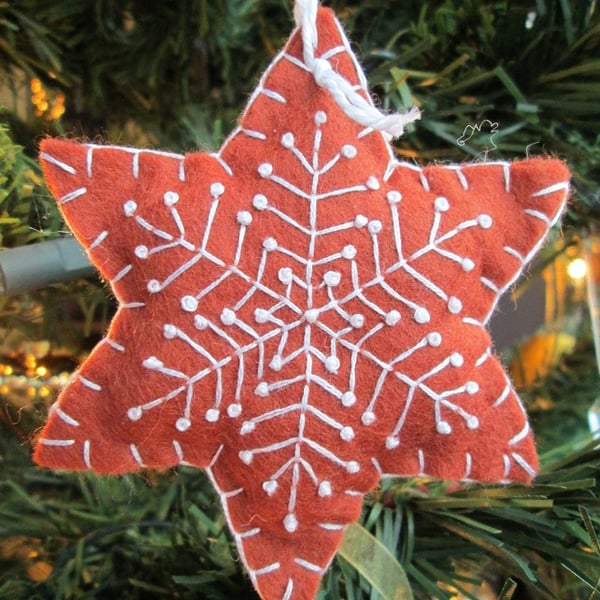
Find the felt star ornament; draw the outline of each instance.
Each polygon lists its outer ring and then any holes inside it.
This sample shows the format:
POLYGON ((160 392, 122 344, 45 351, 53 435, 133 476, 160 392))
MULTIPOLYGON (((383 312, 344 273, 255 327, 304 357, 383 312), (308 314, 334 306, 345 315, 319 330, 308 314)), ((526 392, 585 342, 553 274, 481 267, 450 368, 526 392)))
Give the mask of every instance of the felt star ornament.
POLYGON ((529 482, 537 471, 537 457, 525 412, 493 351, 485 325, 496 303, 537 250, 562 211, 568 192, 568 170, 559 160, 547 159, 422 167, 395 160, 380 123, 367 124, 372 107, 364 79, 339 24, 328 9, 315 10, 315 28, 300 26, 262 78, 239 124, 217 154, 180 154, 46 139, 40 156, 46 179, 70 227, 113 290, 120 305, 105 339, 95 348, 58 399, 37 442, 35 461, 46 467, 117 474, 149 467, 189 465, 205 469, 221 498, 226 518, 252 582, 265 600, 312 599, 348 525, 359 517, 363 497, 382 477, 419 475, 471 481, 529 482))

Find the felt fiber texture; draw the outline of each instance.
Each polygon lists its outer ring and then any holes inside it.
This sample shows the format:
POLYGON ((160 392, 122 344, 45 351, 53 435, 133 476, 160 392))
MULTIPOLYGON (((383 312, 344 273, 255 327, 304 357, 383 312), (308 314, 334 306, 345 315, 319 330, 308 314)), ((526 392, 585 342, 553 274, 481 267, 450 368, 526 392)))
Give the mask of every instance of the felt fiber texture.
MULTIPOLYGON (((177 154, 45 139, 40 154, 47 181, 70 227, 116 295, 120 305, 105 339, 95 348, 58 399, 36 444, 35 461, 45 467, 117 474, 148 467, 191 465, 205 469, 217 490, 242 560, 263 599, 312 599, 348 525, 359 517, 363 496, 385 476, 417 476, 492 482, 530 482, 539 466, 526 414, 496 356, 485 325, 500 295, 514 282, 561 214, 568 194, 569 171, 559 159, 543 159, 423 167, 396 161, 384 136, 349 119, 303 65, 300 33, 296 31, 261 80, 239 124, 217 154, 177 154)), ((368 97, 364 77, 332 12, 319 9, 317 52, 368 97)))

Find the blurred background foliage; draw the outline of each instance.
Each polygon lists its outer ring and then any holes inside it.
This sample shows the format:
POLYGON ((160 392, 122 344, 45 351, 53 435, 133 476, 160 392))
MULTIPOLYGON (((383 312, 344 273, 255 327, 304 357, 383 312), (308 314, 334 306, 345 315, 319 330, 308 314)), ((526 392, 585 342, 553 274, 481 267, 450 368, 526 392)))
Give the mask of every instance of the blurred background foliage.
MULTIPOLYGON (((594 0, 331 0, 365 69, 376 101, 386 110, 404 110, 416 103, 424 115, 395 145, 399 159, 418 162, 511 159, 549 153, 567 160, 573 174, 573 194, 565 220, 538 269, 545 282, 546 316, 542 328, 503 354, 529 407, 545 470, 533 488, 464 486, 422 480, 388 481, 365 500, 363 527, 392 552, 411 585, 403 593, 419 598, 600 598, 598 447, 588 433, 587 416, 598 395, 598 368, 592 332, 597 323, 584 290, 564 274, 571 260, 598 254, 596 239, 600 222, 600 8, 594 0)), ((262 71, 286 40, 293 25, 290 0, 177 0, 159 3, 130 0, 0 0, 0 248, 11 248, 67 234, 42 180, 36 157, 38 141, 46 134, 185 152, 216 149, 234 125, 262 71)), ((0 299, 0 598, 254 598, 240 567, 214 493, 201 473, 190 470, 109 478, 38 471, 29 461, 31 442, 56 391, 105 330, 115 304, 103 282, 93 278, 0 299)), ((326 575, 319 600, 379 598, 368 579, 368 564, 350 566, 347 547, 326 575)))

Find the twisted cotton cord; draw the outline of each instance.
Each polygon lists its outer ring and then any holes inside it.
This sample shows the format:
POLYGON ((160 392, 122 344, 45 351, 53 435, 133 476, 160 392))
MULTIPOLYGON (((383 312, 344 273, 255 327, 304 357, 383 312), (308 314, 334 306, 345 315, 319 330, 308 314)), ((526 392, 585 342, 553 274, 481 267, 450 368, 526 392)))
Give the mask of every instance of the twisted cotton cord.
POLYGON ((416 107, 412 107, 407 113, 398 113, 384 114, 358 93, 350 83, 333 69, 327 60, 320 58, 315 58, 315 50, 318 44, 318 35, 316 25, 318 6, 318 0, 296 0, 294 8, 294 16, 296 23, 301 29, 303 44, 303 56, 305 64, 313 74, 316 82, 320 86, 328 90, 341 108, 351 118, 361 124, 386 133, 393 137, 398 137, 402 135, 406 124, 414 121, 420 118, 420 110, 416 107))

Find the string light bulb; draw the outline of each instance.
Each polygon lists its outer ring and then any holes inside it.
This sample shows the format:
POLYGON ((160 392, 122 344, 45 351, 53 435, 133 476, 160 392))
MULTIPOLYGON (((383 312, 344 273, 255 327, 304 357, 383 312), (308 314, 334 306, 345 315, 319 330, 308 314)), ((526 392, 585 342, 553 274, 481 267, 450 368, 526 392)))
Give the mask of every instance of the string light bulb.
POLYGON ((574 258, 569 264, 567 268, 567 272, 570 278, 577 281, 583 279, 587 274, 588 269, 587 262, 582 258, 574 258))
MULTIPOLYGON (((35 78, 30 81, 31 101, 35 108, 34 113, 39 117, 43 117, 47 120, 58 120, 65 113, 65 94, 47 91, 44 87, 40 79, 35 78)), ((50 76, 55 78, 55 75, 51 73, 50 76)))

